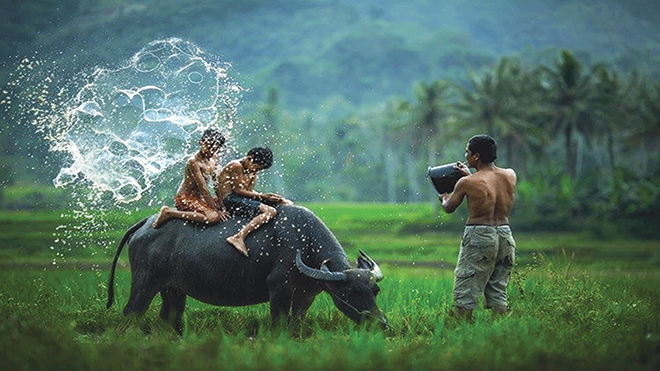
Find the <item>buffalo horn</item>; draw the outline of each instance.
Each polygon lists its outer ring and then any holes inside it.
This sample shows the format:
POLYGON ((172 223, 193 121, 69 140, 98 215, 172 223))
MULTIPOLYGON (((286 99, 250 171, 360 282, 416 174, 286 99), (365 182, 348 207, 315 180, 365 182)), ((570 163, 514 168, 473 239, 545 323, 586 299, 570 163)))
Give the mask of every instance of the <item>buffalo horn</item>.
POLYGON ((296 265, 300 272, 311 278, 319 280, 330 281, 342 281, 347 279, 347 275, 343 272, 330 272, 327 268, 322 270, 312 268, 306 265, 302 261, 301 257, 301 253, 302 252, 298 251, 295 259, 296 265))
POLYGON ((359 250, 362 259, 366 266, 371 272, 377 282, 380 282, 384 277, 384 276, 379 267, 378 264, 365 253, 361 250, 359 250))

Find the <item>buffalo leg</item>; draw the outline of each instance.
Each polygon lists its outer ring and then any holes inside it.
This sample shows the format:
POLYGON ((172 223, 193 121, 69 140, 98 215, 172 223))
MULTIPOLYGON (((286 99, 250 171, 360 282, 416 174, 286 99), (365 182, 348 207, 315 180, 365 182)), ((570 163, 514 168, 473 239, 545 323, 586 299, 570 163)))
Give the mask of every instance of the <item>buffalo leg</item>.
POLYGON ((276 292, 270 291, 270 308, 272 320, 273 325, 279 325, 287 322, 289 314, 291 310, 291 297, 288 293, 284 292, 276 292))
POLYGON ((124 314, 127 315, 135 313, 141 315, 145 313, 156 294, 158 290, 144 290, 140 293, 138 289, 132 289, 130 297, 128 302, 123 311, 124 314))
POLYGON ((160 313, 160 317, 171 325, 179 335, 182 335, 183 329, 183 313, 185 308, 187 296, 180 290, 171 287, 167 287, 161 290, 162 304, 160 313))
POLYGON ((273 325, 275 326, 287 323, 291 311, 292 301, 292 295, 287 285, 285 284, 286 278, 283 273, 276 269, 267 276, 267 283, 269 290, 269 296, 271 316, 273 325))
POLYGON ((313 302, 316 296, 308 296, 306 297, 298 298, 294 299, 292 309, 292 313, 295 318, 299 319, 303 319, 305 316, 307 311, 313 302))
POLYGON ((123 311, 125 315, 136 313, 140 315, 145 313, 153 299, 160 289, 160 288, 156 286, 152 279, 138 272, 134 272, 131 284, 131 290, 128 302, 123 311))

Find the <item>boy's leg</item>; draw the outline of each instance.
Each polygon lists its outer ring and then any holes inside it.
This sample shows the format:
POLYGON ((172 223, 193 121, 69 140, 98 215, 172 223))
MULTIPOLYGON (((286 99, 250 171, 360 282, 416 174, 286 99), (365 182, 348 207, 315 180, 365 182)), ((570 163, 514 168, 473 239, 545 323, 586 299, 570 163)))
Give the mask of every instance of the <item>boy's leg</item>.
POLYGON ((176 218, 192 221, 200 223, 211 224, 215 223, 218 219, 218 213, 214 211, 204 213, 196 211, 188 211, 170 210, 171 217, 176 218))
POLYGON ((154 229, 158 228, 166 221, 170 218, 171 218, 171 214, 169 212, 171 209, 167 206, 162 206, 156 219, 152 225, 154 229))
POLYGON ((165 206, 162 207, 155 222, 152 224, 153 228, 158 228, 165 222, 171 218, 177 218, 207 224, 212 224, 219 221, 220 215, 212 208, 208 206, 193 196, 189 196, 185 197, 181 196, 175 200, 176 209, 165 206))
POLYGON ((259 214, 255 217, 236 234, 227 238, 227 242, 229 243, 246 256, 248 256, 248 252, 245 243, 245 238, 253 231, 263 224, 265 224, 277 215, 277 210, 269 205, 261 204, 259 208, 259 214))
POLYGON ((192 211, 182 211, 163 206, 156 220, 153 224, 153 228, 159 228, 163 223, 171 218, 175 218, 201 223, 208 224, 212 224, 218 221, 218 212, 210 212, 206 214, 200 212, 192 211))

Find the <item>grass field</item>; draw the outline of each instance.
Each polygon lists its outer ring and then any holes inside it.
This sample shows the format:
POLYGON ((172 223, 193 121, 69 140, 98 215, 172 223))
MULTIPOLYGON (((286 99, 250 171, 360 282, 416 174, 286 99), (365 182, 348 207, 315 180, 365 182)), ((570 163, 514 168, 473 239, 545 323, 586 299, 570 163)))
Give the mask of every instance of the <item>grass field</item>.
POLYGON ((500 369, 505 370, 559 369, 660 370, 660 274, 658 241, 596 240, 581 234, 516 234, 519 258, 509 290, 511 312, 499 318, 482 309, 475 311, 475 323, 456 322, 448 313, 452 304, 453 267, 456 258, 461 225, 443 216, 433 218, 430 205, 307 204, 337 236, 351 258, 362 248, 380 263, 385 275, 378 301, 391 326, 388 331, 355 325, 335 308, 327 294, 321 294, 313 304, 304 323, 294 331, 271 327, 268 304, 239 308, 212 307, 193 300, 187 301, 185 334, 180 338, 158 319, 159 297, 154 301, 144 318, 125 318, 120 312, 128 297, 130 273, 125 267, 118 271, 116 306, 105 310, 107 265, 124 230, 150 211, 130 215, 106 213, 99 228, 67 235, 82 241, 57 242, 63 228, 81 220, 58 213, 1 213, 0 218, 0 363, 1 370, 64 369, 277 369, 362 369, 385 370, 418 369, 500 369))

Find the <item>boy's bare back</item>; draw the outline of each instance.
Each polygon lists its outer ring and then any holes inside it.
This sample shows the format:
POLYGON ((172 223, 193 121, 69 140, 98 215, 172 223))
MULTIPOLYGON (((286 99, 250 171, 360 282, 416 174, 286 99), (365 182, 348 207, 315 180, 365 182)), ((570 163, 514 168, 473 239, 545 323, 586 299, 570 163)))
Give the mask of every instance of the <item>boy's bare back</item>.
POLYGON ((461 203, 467 196, 469 215, 467 224, 496 226, 509 224, 508 217, 514 202, 516 179, 515 171, 511 169, 503 169, 494 165, 497 147, 493 138, 485 135, 473 136, 468 142, 465 153, 466 163, 456 163, 455 168, 466 175, 458 180, 452 193, 441 195, 442 207, 448 213, 452 213, 461 203), (474 174, 470 173, 469 166, 478 170, 474 174))
POLYGON ((236 193, 247 196, 252 196, 254 195, 244 193, 251 193, 254 189, 257 177, 256 172, 252 171, 247 171, 240 160, 233 160, 223 167, 223 168, 217 177, 216 188, 216 193, 221 199, 232 193, 236 193))

